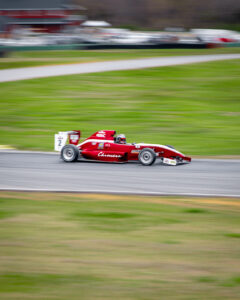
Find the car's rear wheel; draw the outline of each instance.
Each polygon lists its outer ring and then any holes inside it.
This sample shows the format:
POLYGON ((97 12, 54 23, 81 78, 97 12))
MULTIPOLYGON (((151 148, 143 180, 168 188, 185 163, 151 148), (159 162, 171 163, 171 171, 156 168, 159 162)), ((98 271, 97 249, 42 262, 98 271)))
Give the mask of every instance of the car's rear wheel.
POLYGON ((62 148, 61 153, 61 158, 66 162, 72 162, 77 161, 79 154, 79 150, 76 146, 72 145, 66 145, 62 148))
POLYGON ((138 158, 141 163, 141 164, 146 165, 151 165, 155 162, 156 158, 156 153, 150 148, 146 148, 142 150, 139 153, 138 158))

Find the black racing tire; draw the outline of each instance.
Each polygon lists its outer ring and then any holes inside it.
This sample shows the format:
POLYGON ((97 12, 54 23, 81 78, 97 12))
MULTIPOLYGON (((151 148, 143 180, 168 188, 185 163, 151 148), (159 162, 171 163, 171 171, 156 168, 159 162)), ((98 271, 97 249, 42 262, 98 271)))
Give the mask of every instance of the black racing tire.
POLYGON ((75 145, 67 144, 69 145, 65 145, 61 150, 61 159, 66 162, 74 162, 78 160, 79 154, 79 150, 75 145))
POLYGON ((139 152, 138 159, 142 165, 149 166, 153 164, 155 162, 156 158, 156 153, 150 148, 145 148, 143 149, 139 152))

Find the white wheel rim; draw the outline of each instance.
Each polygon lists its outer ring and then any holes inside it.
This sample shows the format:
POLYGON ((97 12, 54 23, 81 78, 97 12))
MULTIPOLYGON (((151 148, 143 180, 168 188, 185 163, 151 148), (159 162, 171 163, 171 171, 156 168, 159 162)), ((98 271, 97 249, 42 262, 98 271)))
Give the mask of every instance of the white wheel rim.
POLYGON ((151 162, 152 158, 152 156, 150 152, 147 151, 143 153, 142 152, 141 157, 144 163, 148 163, 151 162))
POLYGON ((73 149, 69 148, 65 148, 63 151, 63 155, 64 159, 69 161, 70 160, 74 157, 74 153, 73 149))

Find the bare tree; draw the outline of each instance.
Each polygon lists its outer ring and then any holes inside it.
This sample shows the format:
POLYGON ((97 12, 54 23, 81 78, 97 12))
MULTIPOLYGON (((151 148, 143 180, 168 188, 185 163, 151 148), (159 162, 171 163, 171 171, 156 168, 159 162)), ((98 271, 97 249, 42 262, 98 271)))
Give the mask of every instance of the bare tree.
POLYGON ((212 26, 223 23, 232 24, 240 24, 240 0, 203 0, 199 1, 193 0, 121 0, 117 1, 111 0, 72 0, 81 5, 84 6, 88 9, 87 14, 90 19, 103 19, 115 25, 134 25, 147 28, 159 28, 167 26, 181 26, 185 27, 212 26))

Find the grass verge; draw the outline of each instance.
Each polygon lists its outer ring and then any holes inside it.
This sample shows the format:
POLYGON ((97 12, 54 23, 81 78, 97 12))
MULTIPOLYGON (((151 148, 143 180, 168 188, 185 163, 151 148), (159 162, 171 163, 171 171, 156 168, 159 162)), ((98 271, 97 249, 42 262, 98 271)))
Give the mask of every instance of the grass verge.
POLYGON ((84 75, 64 76, 4 83, 0 83, 1 94, 0 107, 0 144, 9 145, 20 149, 53 150, 53 134, 59 131, 80 129, 83 133, 83 137, 87 137, 97 130, 106 129, 113 129, 126 134, 129 142, 144 142, 174 145, 178 150, 190 155, 239 155, 240 143, 239 129, 240 125, 240 104, 239 100, 240 88, 240 60, 226 61, 129 71, 111 72, 84 75))
POLYGON ((62 194, 0 192, 1 209, 0 220, 0 299, 7 299, 150 299, 238 299, 240 291, 239 255, 240 251, 239 228, 240 203, 238 199, 156 197, 62 194))
POLYGON ((13 52, 8 55, 8 57, 0 59, 0 69, 16 68, 38 66, 61 64, 93 62, 100 61, 142 58, 164 56, 186 55, 215 54, 225 54, 240 53, 240 48, 213 48, 211 49, 160 49, 138 50, 99 50, 95 51, 89 50, 81 51, 83 50, 57 51, 25 51, 13 52))

